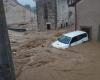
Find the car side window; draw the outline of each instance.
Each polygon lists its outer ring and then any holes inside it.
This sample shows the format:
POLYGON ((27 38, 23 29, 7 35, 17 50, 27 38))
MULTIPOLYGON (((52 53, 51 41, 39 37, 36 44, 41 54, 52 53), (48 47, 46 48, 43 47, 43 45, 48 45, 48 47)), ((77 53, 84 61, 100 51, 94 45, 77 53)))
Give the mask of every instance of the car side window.
POLYGON ((71 41, 71 43, 73 43, 77 41, 78 41, 77 35, 76 37, 73 37, 71 41))
POLYGON ((88 36, 87 35, 86 33, 79 35, 72 38, 71 43, 77 42, 78 41, 88 36))
POLYGON ((80 39, 87 37, 87 34, 85 33, 80 35, 80 39))

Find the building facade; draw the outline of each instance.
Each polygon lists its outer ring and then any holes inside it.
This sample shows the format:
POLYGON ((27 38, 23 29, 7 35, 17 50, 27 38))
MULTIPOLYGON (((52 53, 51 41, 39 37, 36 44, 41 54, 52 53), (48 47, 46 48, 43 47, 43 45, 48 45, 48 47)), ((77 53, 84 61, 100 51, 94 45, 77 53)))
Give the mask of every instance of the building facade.
POLYGON ((68 26, 70 24, 74 24, 75 19, 74 21, 75 16, 74 18, 75 13, 74 8, 75 7, 70 7, 69 9, 68 5, 67 0, 38 0, 36 1, 37 9, 37 18, 38 28, 42 30, 50 29, 54 29, 68 26))
POLYGON ((99 11, 100 7, 100 3, 99 5, 100 1, 100 0, 81 0, 77 5, 77 15, 78 25, 78 29, 86 31, 89 35, 89 38, 95 40, 99 40, 100 42, 100 9, 99 11))
POLYGON ((68 27, 66 26, 74 24, 75 20, 74 17, 75 19, 75 11, 74 7, 69 7, 68 4, 68 0, 56 0, 57 6, 57 26, 58 28, 62 26, 64 27, 68 27))
MULTIPOLYGON (((31 29, 36 28, 37 28, 37 18, 36 13, 33 12, 27 9, 16 1, 17 0, 4 0, 4 3, 6 15, 7 24, 11 26, 16 26, 14 27, 18 26, 19 28, 20 23, 21 24, 25 24, 23 28, 31 30, 31 29)), ((20 26, 21 27, 23 25, 20 26)))
POLYGON ((42 30, 49 28, 47 29, 52 28, 52 29, 56 28, 56 18, 57 20, 56 16, 57 12, 56 11, 56 4, 55 0, 37 0, 36 3, 37 7, 36 5, 37 9, 37 19, 38 27, 41 31, 42 30), (52 27, 51 28, 51 26, 52 26, 52 27))

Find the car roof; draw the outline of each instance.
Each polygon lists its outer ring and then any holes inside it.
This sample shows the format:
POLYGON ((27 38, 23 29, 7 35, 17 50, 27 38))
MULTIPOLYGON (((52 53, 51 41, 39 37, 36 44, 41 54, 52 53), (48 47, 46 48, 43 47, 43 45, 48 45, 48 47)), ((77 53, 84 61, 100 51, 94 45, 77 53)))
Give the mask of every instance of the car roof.
POLYGON ((71 38, 79 35, 82 34, 87 33, 83 31, 74 31, 72 32, 71 32, 63 34, 65 36, 71 37, 71 38))

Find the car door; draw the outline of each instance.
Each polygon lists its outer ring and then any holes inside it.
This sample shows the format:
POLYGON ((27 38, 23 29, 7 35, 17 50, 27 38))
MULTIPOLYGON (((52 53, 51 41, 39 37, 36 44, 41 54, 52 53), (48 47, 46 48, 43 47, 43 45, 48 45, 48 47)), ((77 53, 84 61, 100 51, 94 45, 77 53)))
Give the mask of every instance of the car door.
POLYGON ((88 40, 88 37, 86 33, 82 34, 81 33, 80 37, 82 41, 83 42, 88 40))
POLYGON ((84 41, 82 40, 80 35, 79 35, 75 37, 77 37, 77 45, 82 43, 84 41))
POLYGON ((72 37, 71 46, 77 45, 82 43, 82 41, 80 37, 80 35, 77 35, 79 36, 75 36, 73 39, 72 37))
POLYGON ((77 45, 77 40, 78 42, 77 37, 73 37, 70 44, 72 46, 77 45))

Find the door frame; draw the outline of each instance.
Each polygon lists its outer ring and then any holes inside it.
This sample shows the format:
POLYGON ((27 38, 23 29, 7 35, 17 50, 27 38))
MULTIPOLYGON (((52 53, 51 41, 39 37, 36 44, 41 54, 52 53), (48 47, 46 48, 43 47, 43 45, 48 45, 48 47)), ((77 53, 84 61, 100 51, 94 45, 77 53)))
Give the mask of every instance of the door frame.
POLYGON ((98 40, 100 43, 100 24, 98 27, 98 40))
MULTIPOLYGON (((89 29, 89 34, 87 33, 89 37, 89 40, 92 40, 92 27, 90 26, 80 26, 80 30, 84 29, 89 29)), ((83 31, 84 31, 85 30, 83 30, 83 31)))

